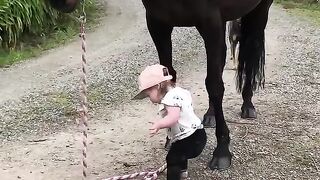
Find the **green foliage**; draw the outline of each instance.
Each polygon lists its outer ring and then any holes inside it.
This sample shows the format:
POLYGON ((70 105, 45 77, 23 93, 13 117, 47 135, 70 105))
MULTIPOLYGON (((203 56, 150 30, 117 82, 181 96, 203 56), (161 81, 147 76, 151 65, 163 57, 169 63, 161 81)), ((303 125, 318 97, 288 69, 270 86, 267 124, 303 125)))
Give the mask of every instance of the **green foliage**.
POLYGON ((318 25, 320 25, 320 0, 275 0, 275 2, 281 4, 283 8, 288 9, 288 13, 295 15, 297 15, 305 20, 309 21, 318 25))
MULTIPOLYGON (((67 28, 74 25, 79 23, 75 19, 80 15, 78 10, 71 14, 67 14, 59 13, 51 8, 46 0, 0 0, 0 39, 3 49, 16 49, 17 45, 24 39, 24 36, 31 36, 38 37, 47 35, 55 31, 67 28)), ((92 0, 86 0, 86 8, 92 9, 93 5, 92 0)))
POLYGON ((292 9, 296 8, 301 9, 305 9, 317 11, 320 11, 320 0, 277 0, 274 2, 282 4, 284 8, 288 9, 292 9))
POLYGON ((318 0, 279 0, 277 1, 284 2, 293 2, 297 3, 310 4, 314 4, 318 3, 318 0))
POLYGON ((0 37, 1 43, 3 48, 15 49, 16 46, 23 34, 27 33, 34 34, 40 34, 47 31, 49 27, 55 26, 56 21, 59 16, 57 12, 53 10, 48 6, 46 5, 46 1, 42 0, 0 0, 0 37))
MULTIPOLYGON (((77 37, 79 30, 79 22, 77 19, 80 14, 80 6, 74 13, 66 14, 59 13, 51 8, 48 4, 46 0, 0 0, 0 67, 7 67, 15 63, 41 54, 46 50, 62 45, 77 37)), ((105 9, 103 5, 99 4, 97 0, 86 0, 85 8, 87 16, 87 29, 99 21, 99 16, 104 15, 105 9)))

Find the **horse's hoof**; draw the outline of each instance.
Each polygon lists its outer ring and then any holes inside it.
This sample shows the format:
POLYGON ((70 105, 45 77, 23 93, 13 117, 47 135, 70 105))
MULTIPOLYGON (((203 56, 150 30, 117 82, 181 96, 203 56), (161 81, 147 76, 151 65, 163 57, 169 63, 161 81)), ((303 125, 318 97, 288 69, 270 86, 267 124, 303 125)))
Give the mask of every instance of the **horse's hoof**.
POLYGON ((212 170, 224 170, 228 169, 231 165, 231 157, 225 156, 227 157, 213 157, 209 164, 209 168, 212 170))
POLYGON ((214 114, 212 115, 213 114, 209 115, 207 112, 204 116, 203 120, 203 124, 204 128, 212 128, 216 127, 216 122, 214 114))
POLYGON ((216 149, 213 155, 213 157, 211 161, 209 163, 209 165, 208 165, 211 170, 224 170, 228 169, 231 165, 231 162, 232 156, 228 148, 226 149, 223 150, 225 151, 220 151, 220 152, 216 149))
POLYGON ((249 107, 247 108, 242 108, 241 113, 241 118, 248 119, 256 119, 257 117, 256 111, 254 107, 249 107))

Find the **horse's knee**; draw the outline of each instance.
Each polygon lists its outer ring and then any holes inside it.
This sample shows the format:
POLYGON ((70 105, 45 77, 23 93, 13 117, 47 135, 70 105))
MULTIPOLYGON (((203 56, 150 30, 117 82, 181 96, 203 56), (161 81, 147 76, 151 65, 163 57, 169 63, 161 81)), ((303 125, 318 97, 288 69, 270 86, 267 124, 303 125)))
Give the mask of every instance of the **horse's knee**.
POLYGON ((80 1, 81 0, 49 0, 51 6, 55 9, 64 13, 69 13, 73 12, 76 8, 80 1))
POLYGON ((222 78, 221 76, 221 78, 217 76, 213 77, 207 76, 206 81, 205 79, 206 88, 209 94, 209 98, 211 99, 212 98, 222 97, 224 93, 225 89, 224 84, 222 78))

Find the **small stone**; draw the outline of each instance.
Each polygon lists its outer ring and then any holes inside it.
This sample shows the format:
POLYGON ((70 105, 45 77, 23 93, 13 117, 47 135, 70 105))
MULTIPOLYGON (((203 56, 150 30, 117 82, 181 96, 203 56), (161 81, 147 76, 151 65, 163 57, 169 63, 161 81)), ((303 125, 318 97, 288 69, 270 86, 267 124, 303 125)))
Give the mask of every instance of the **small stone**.
POLYGON ((98 175, 100 174, 98 172, 94 172, 91 174, 98 175))

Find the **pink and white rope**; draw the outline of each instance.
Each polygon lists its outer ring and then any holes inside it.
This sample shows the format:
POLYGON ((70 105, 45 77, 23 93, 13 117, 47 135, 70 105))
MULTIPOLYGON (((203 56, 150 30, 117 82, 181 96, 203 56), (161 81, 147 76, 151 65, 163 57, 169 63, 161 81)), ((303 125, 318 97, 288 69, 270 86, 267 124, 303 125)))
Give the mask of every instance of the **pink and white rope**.
POLYGON ((81 99, 80 116, 81 122, 80 120, 80 125, 82 129, 83 138, 82 142, 83 146, 82 155, 83 155, 82 162, 83 170, 82 174, 83 174, 82 178, 83 180, 87 178, 87 148, 88 128, 88 110, 87 89, 87 65, 86 54, 85 29, 84 24, 85 26, 86 17, 82 16, 80 20, 81 20, 80 25, 80 32, 81 44, 82 54, 81 58, 82 62, 82 70, 81 85, 80 89, 81 99))
POLYGON ((162 173, 167 167, 167 164, 163 164, 165 165, 161 166, 158 170, 149 172, 145 172, 135 173, 127 175, 120 176, 116 176, 105 179, 102 180, 120 180, 131 179, 139 177, 144 177, 145 180, 154 180, 158 178, 158 174, 162 173))
MULTIPOLYGON (((79 111, 80 115, 80 125, 82 129, 83 138, 82 142, 83 146, 82 155, 83 155, 82 162, 83 167, 82 178, 84 180, 87 178, 87 150, 88 142, 87 144, 88 132, 88 110, 87 87, 87 70, 86 47, 85 27, 86 19, 86 15, 84 10, 84 6, 85 0, 82 0, 82 15, 80 18, 80 33, 79 35, 81 39, 81 44, 82 54, 81 58, 82 62, 82 70, 81 85, 80 89, 81 99, 81 106, 79 111)), ((158 174, 162 173, 167 167, 167 164, 162 165, 158 170, 149 172, 144 172, 136 173, 128 175, 121 176, 117 176, 105 179, 103 180, 117 180, 132 179, 138 177, 144 177, 145 180, 154 180, 158 178, 158 174)))

